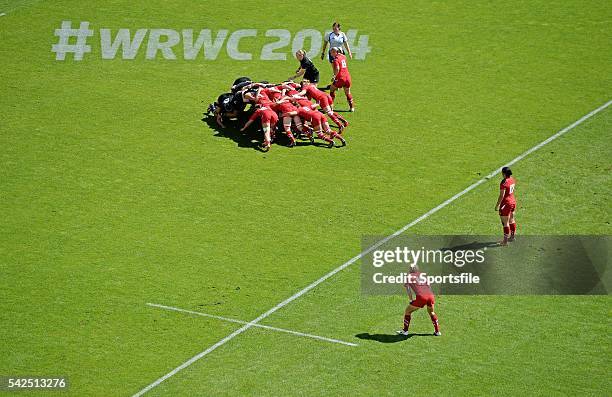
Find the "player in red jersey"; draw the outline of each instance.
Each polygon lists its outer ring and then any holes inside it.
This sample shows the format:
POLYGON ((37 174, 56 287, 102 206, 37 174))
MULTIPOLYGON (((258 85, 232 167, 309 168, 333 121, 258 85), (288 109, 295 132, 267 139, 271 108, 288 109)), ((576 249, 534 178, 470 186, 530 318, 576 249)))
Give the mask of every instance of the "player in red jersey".
POLYGON ((508 167, 502 167, 502 173, 503 179, 500 184, 500 192, 495 209, 499 213, 503 229, 504 238, 499 244, 505 247, 510 242, 515 241, 516 223, 514 218, 514 214, 516 207, 516 201, 514 196, 515 182, 514 178, 512 178, 512 170, 508 167))
POLYGON ((332 97, 328 94, 318 89, 315 85, 311 84, 308 80, 304 79, 301 83, 302 90, 299 95, 306 95, 308 98, 316 101, 324 112, 332 119, 339 129, 340 133, 348 126, 348 122, 345 119, 335 112, 333 110, 331 106, 333 103, 332 97))
POLYGON ((348 70, 346 56, 341 53, 337 47, 331 49, 330 53, 333 58, 333 67, 334 77, 332 80, 332 84, 330 88, 330 95, 334 101, 335 99, 335 91, 343 87, 351 112, 355 112, 353 98, 350 91, 351 83, 351 77, 348 70))
POLYGON ((426 279, 424 279, 424 274, 419 271, 417 265, 412 265, 408 277, 408 282, 404 285, 411 301, 405 310, 403 322, 403 329, 396 332, 399 334, 407 336, 412 313, 422 307, 427 306, 427 310, 430 316, 434 329, 434 336, 441 336, 437 315, 434 311, 435 297, 426 279), (414 300, 412 298, 412 292, 413 290, 416 296, 414 300))
POLYGON ((277 113, 269 108, 265 106, 260 106, 250 117, 243 127, 240 131, 243 132, 255 121, 260 118, 264 134, 264 141, 261 147, 262 150, 266 152, 270 149, 271 143, 271 128, 274 128, 279 119, 277 113))
POLYGON ((262 91, 265 95, 267 95, 270 100, 275 101, 281 98, 283 95, 282 91, 277 87, 269 87, 262 89, 262 91))
POLYGON ((282 97, 274 103, 272 109, 282 116, 284 131, 290 141, 289 147, 294 147, 296 144, 296 140, 291 131, 292 122, 294 123, 298 131, 305 134, 312 142, 312 132, 309 128, 305 127, 297 113, 298 108, 292 103, 290 97, 282 97))
POLYGON ((319 112, 309 112, 315 109, 320 105, 318 104, 313 104, 310 99, 301 95, 297 90, 300 86, 294 83, 285 83, 288 85, 286 94, 293 102, 297 106, 307 108, 301 110, 298 116, 312 124, 314 120, 313 130, 314 128, 317 132, 317 136, 330 144, 330 147, 333 146, 333 139, 336 138, 340 140, 344 147, 346 144, 346 140, 340 135, 336 133, 331 129, 325 116, 325 115, 319 112), (327 138, 322 132, 329 134, 330 138, 327 138))
MULTIPOLYGON (((328 125, 324 115, 310 106, 300 106, 295 113, 293 112, 289 115, 298 115, 302 119, 310 123, 314 131, 317 135, 317 137, 327 142, 330 148, 334 146, 333 138, 326 136, 323 132, 323 128, 329 129, 329 125, 328 125)), ((330 133, 334 134, 331 130, 330 133)))

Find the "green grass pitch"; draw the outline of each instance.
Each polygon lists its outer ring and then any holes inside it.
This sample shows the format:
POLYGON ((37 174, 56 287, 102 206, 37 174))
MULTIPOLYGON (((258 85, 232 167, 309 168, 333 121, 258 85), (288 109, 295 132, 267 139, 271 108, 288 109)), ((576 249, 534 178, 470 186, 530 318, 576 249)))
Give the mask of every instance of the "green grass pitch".
MULTIPOLYGON (((0 1, 0 288, 0 376, 69 376, 70 388, 58 396, 130 396, 239 328, 237 324, 145 306, 148 301, 249 322, 357 254, 362 235, 388 235, 512 159, 611 99, 612 4, 600 1, 327 2, 89 1, 0 1), (204 109, 240 75, 280 82, 297 69, 290 44, 276 52, 287 53, 287 60, 261 61, 261 47, 278 39, 263 36, 266 29, 327 30, 335 19, 369 37, 370 53, 349 63, 357 112, 345 114, 349 122, 346 148, 274 145, 269 153, 260 153, 251 143, 219 132, 200 120, 204 109), (101 59, 100 28, 117 29, 229 30, 257 29, 259 35, 241 40, 240 51, 254 53, 251 61, 232 60, 223 46, 216 59, 183 59, 182 42, 173 48, 178 59, 146 59, 147 37, 134 59, 101 59), (65 21, 89 21, 94 32, 83 60, 56 60, 51 46, 59 41, 54 32, 65 21)), ((489 395, 610 395, 612 360, 610 296, 440 296, 436 301, 443 337, 415 336, 402 341, 389 337, 400 325, 406 298, 361 296, 358 262, 263 320, 261 324, 358 343, 356 348, 253 327, 149 391, 150 396, 489 395)), ((609 235, 612 209, 612 111, 609 107, 516 165, 519 234, 609 235)), ((495 206, 497 178, 482 185, 407 231, 416 234, 498 234, 500 228, 495 206)), ((431 333, 431 323, 424 312, 413 315, 412 332, 431 333)), ((329 64, 314 57, 324 83, 332 77, 329 64)), ((344 94, 338 94, 338 109, 347 108, 344 94)))

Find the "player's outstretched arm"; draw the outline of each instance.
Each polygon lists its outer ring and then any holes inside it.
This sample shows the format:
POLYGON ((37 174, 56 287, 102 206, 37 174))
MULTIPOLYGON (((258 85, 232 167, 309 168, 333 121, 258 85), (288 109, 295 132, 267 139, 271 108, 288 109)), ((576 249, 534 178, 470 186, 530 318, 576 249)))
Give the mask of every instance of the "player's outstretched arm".
POLYGON ((252 118, 251 120, 250 118, 240 130, 242 132, 244 132, 253 122, 252 118))
POLYGON ((223 128, 225 128, 225 126, 223 123, 223 118, 221 114, 221 108, 219 107, 218 106, 215 110, 215 117, 217 124, 223 128))
POLYGON ((296 71, 296 74, 291 77, 290 77, 287 79, 293 81, 295 79, 304 75, 305 71, 306 70, 301 68, 296 71))

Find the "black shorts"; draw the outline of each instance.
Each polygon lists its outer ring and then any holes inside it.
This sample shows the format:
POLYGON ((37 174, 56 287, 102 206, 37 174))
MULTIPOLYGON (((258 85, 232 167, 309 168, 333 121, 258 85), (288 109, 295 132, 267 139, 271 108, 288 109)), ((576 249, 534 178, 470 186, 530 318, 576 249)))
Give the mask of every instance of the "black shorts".
POLYGON ((318 83, 319 81, 319 72, 318 70, 314 72, 306 72, 304 75, 304 79, 306 79, 313 83, 318 83))

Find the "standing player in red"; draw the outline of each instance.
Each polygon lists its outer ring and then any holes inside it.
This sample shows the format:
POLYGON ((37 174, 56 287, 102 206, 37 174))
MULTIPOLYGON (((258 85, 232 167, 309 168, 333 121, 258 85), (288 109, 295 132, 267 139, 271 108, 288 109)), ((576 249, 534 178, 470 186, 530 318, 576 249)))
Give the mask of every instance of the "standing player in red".
POLYGON ((397 331, 398 334, 407 336, 411 318, 411 314, 415 311, 426 306, 434 327, 434 336, 441 336, 437 315, 434 313, 435 298, 434 294, 426 280, 421 280, 421 275, 424 273, 419 272, 418 267, 415 265, 412 265, 408 276, 409 278, 405 286, 410 299, 411 300, 405 311, 402 330, 397 331), (412 290, 416 294, 416 298, 412 300, 412 290))
POLYGON ((505 246, 510 242, 515 241, 516 223, 514 218, 514 214, 516 206, 516 201, 514 195, 515 181, 512 177, 512 170, 508 167, 502 167, 502 174, 503 178, 500 184, 500 192, 495 209, 499 213, 503 229, 504 236, 502 241, 499 242, 500 245, 505 246))
POLYGON ((330 90, 330 95, 334 101, 335 99, 335 91, 343 87, 351 112, 355 112, 353 98, 350 91, 351 83, 351 77, 347 65, 346 56, 342 54, 337 47, 333 47, 330 52, 330 53, 333 58, 333 70, 334 76, 330 90))

